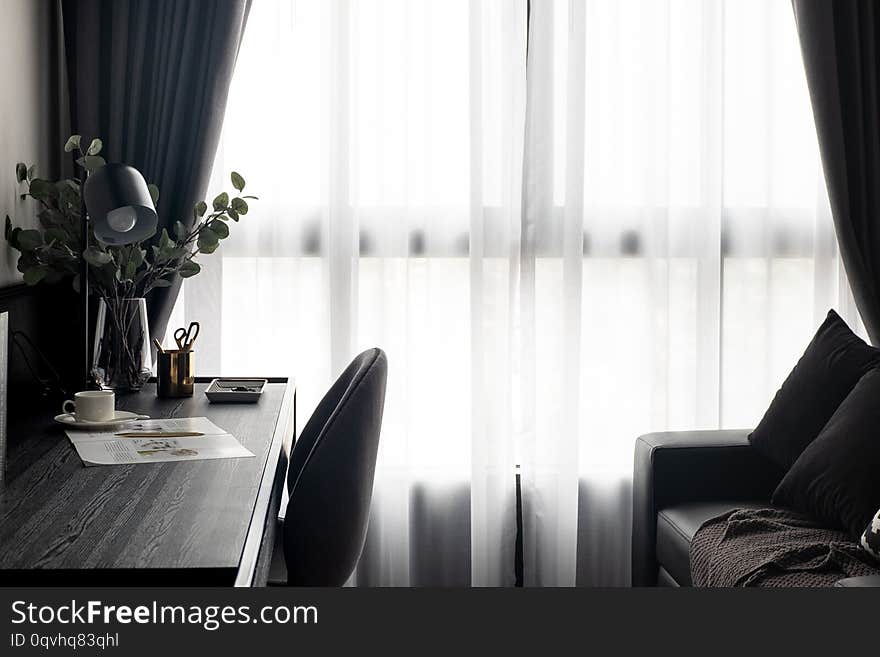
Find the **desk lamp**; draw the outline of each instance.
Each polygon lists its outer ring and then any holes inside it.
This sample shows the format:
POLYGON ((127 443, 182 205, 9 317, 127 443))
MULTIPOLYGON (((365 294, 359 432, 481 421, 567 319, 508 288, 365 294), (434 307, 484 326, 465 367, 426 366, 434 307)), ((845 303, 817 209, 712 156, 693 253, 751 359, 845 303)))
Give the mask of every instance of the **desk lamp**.
MULTIPOLYGON (((81 213, 82 221, 82 243, 84 251, 89 246, 89 220, 91 219, 95 236, 99 242, 112 246, 126 245, 144 240, 156 233, 158 218, 146 181, 138 170, 125 164, 111 163, 99 168, 87 176, 83 187, 81 213)), ((84 372, 83 378, 87 388, 93 387, 89 355, 88 264, 81 255, 80 270, 80 291, 83 322, 84 372)))

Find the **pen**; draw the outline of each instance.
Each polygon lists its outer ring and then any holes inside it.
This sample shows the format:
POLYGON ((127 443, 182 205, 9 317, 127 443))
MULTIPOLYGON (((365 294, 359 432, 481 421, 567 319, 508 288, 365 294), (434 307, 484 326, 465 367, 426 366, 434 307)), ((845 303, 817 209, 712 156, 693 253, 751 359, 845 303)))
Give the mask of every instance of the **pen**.
POLYGON ((121 437, 193 437, 202 436, 205 434, 201 432, 175 431, 130 431, 128 432, 119 432, 114 435, 121 437))

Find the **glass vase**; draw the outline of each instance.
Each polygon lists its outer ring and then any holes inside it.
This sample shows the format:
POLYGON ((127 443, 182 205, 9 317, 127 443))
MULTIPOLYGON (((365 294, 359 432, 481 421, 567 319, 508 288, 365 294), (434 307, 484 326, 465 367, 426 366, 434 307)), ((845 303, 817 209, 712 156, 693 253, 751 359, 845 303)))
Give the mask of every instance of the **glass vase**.
POLYGON ((152 366, 146 303, 145 298, 132 298, 108 299, 102 298, 99 302, 95 334, 93 364, 93 376, 101 387, 122 392, 139 390, 150 377, 152 366))

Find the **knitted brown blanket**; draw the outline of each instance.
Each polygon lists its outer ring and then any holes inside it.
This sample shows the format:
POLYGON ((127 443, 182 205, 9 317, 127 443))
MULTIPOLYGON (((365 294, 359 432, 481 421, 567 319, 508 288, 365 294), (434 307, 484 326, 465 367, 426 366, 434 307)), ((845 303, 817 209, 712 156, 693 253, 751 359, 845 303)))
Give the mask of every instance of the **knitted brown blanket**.
POLYGON ((843 532, 822 528, 805 516, 787 510, 769 508, 731 511, 708 521, 698 530, 689 548, 693 586, 716 587, 754 586, 767 587, 814 587, 833 586, 838 580, 849 577, 880 574, 880 565, 876 562, 843 532))

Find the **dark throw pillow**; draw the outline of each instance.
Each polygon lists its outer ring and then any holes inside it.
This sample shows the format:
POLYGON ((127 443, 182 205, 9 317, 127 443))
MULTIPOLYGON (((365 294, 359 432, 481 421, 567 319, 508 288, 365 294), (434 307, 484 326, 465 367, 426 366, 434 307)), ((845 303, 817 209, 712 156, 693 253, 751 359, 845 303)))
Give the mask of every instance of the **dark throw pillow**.
POLYGON ((844 527, 856 542, 880 505, 880 369, 872 369, 860 380, 836 411, 815 440, 807 447, 782 480, 773 495, 772 504, 808 513, 828 527, 844 527))
POLYGON ((868 345, 851 331, 843 320, 831 309, 804 353, 776 394, 764 416, 749 438, 754 449, 786 470, 791 467, 804 450, 816 437, 861 377, 872 367, 880 362, 880 351, 868 345))

